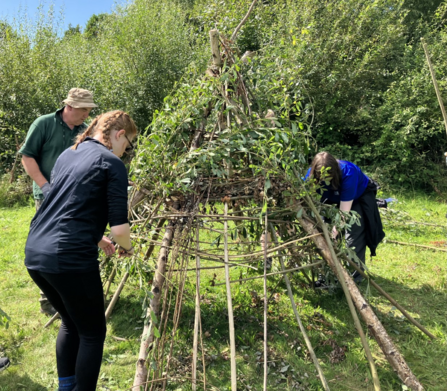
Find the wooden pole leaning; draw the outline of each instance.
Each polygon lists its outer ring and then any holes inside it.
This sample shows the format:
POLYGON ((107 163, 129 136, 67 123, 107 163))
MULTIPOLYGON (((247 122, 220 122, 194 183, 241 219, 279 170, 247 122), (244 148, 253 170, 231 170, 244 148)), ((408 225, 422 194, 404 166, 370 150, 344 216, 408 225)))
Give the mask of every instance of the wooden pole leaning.
MULTIPOLYGON (((368 327, 369 332, 372 334, 385 356, 387 360, 404 384, 413 390, 420 391, 424 389, 423 387, 411 370, 389 336, 382 324, 373 311, 371 307, 367 302, 350 276, 346 269, 342 268, 342 275, 352 298, 357 309, 362 316, 368 327)), ((334 274, 337 270, 333 258, 333 250, 331 253, 328 242, 321 236, 314 236, 312 239, 323 257, 334 272, 334 274)), ((314 223, 303 217, 298 219, 301 226, 305 229, 308 234, 317 233, 314 223)))
MULTIPOLYGON (((228 222, 226 219, 224 222, 224 250, 225 272, 226 285, 227 299, 228 310, 229 324, 230 348, 231 358, 231 387, 232 391, 237 391, 237 384, 236 361, 235 334, 234 327, 234 321, 232 301, 230 279, 229 271, 228 242, 228 222)), ((228 211, 228 203, 226 200, 224 203, 224 212, 226 217, 228 211)))
MULTIPOLYGON (((292 290, 290 281, 286 272, 284 275, 284 279, 286 283, 289 298, 291 302, 292 308, 296 318, 299 327, 304 339, 310 355, 313 361, 319 375, 319 377, 325 391, 329 391, 330 389, 322 369, 316 356, 309 338, 303 325, 295 303, 292 290)), ((269 223, 269 229, 272 237, 275 243, 275 246, 278 247, 278 241, 274 227, 272 223, 269 223)), ((285 266, 282 251, 278 249, 278 252, 282 270, 285 271, 285 266)))
POLYGON ((436 337, 431 333, 423 326, 416 320, 395 300, 386 292, 371 278, 362 270, 358 267, 356 263, 352 261, 347 257, 343 258, 357 271, 364 277, 368 279, 369 283, 381 294, 403 314, 411 323, 417 327, 429 337, 432 339, 436 339, 436 337))
POLYGON ((334 251, 328 230, 313 202, 308 195, 305 198, 307 204, 315 215, 316 219, 323 231, 324 237, 330 252, 334 266, 335 266, 333 270, 339 280, 345 294, 351 314, 360 337, 370 366, 375 391, 380 391, 380 383, 372 354, 368 342, 364 333, 357 314, 355 308, 352 298, 343 274, 343 268, 334 251))
POLYGON ((113 309, 117 302, 126 282, 129 276, 129 272, 126 272, 123 277, 120 283, 120 284, 115 292, 111 301, 105 313, 106 322, 108 320, 113 310, 113 309))

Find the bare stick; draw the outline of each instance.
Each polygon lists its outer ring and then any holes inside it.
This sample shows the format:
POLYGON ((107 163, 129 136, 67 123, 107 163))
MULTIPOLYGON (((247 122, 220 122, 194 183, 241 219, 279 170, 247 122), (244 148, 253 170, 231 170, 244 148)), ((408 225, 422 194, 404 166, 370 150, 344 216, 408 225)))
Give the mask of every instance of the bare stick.
MULTIPOLYGON (((300 270, 302 270, 319 266, 324 263, 324 261, 320 261, 310 264, 301 266, 296 268, 288 269, 282 271, 270 273, 266 274, 266 276, 281 275, 292 272, 300 270)), ((264 276, 254 276, 256 277, 252 277, 241 279, 235 280, 231 280, 230 283, 244 282, 245 281, 257 279, 264 278, 264 276)), ((227 283, 218 283, 220 284, 216 284, 213 286, 218 286, 226 284, 227 283)))
MULTIPOLYGON (((284 279, 286 283, 287 288, 290 301, 298 324, 301 332, 306 343, 306 345, 317 370, 324 389, 328 391, 330 390, 327 382, 323 372, 316 356, 309 338, 304 327, 302 323, 294 300, 293 293, 291 287, 290 281, 287 274, 284 274, 284 279)), ((269 226, 272 237, 276 245, 278 241, 275 230, 272 223, 270 223, 269 226)), ((278 250, 282 270, 285 271, 285 267, 282 253, 278 250)))
POLYGON ((404 316, 414 325, 417 327, 428 336, 432 339, 436 339, 436 337, 431 333, 423 326, 416 320, 398 303, 386 292, 372 279, 362 270, 358 267, 356 263, 352 261, 347 257, 343 257, 354 269, 360 273, 363 277, 368 278, 369 282, 387 299, 398 309, 399 309, 404 316))
MULTIPOLYGON (((196 300, 195 317, 194 326, 193 349, 192 372, 192 387, 193 391, 196 391, 197 387, 196 382, 197 360, 198 346, 198 333, 199 329, 200 307, 200 257, 196 254, 196 300)), ((199 225, 197 225, 196 232, 196 248, 199 252, 199 225)))
POLYGON ((401 242, 387 239, 386 242, 388 243, 392 243, 402 245, 413 246, 426 249, 432 250, 436 251, 447 252, 447 249, 445 249, 429 246, 422 245, 411 243, 401 242))
POLYGON ((268 309, 267 296, 267 257, 268 235, 268 215, 266 209, 265 216, 265 220, 264 243, 264 273, 263 277, 264 299, 264 375, 263 390, 267 391, 267 358, 268 349, 267 340, 267 313, 268 309))
POLYGON ((54 314, 52 318, 44 325, 44 328, 46 328, 50 326, 54 321, 60 317, 59 313, 57 311, 56 314, 54 314))
POLYGON ((123 277, 120 283, 120 284, 115 292, 111 301, 105 313, 106 322, 107 321, 111 314, 116 303, 117 302, 120 295, 129 276, 129 272, 126 272, 123 277))
MULTIPOLYGON (((141 383, 141 386, 143 386, 151 383, 165 381, 163 380, 167 380, 167 379, 165 376, 164 378, 154 379, 156 380, 147 381, 143 383, 141 383)), ((136 386, 133 386, 125 390, 130 391, 140 391, 140 389, 136 390, 135 387, 136 386)))
POLYGON ((341 264, 336 255, 330 239, 329 233, 325 223, 322 220, 319 213, 310 197, 306 196, 305 198, 306 202, 315 215, 317 220, 323 231, 325 240, 329 249, 335 268, 335 273, 341 284, 346 297, 347 302, 356 327, 362 342, 370 367, 374 385, 374 390, 379 391, 380 389, 380 383, 372 354, 370 350, 368 342, 362 328, 360 321, 356 312, 354 304, 345 280, 344 278, 341 264))
MULTIPOLYGON (((233 311, 231 291, 230 283, 228 251, 228 223, 226 220, 224 223, 224 246, 225 272, 226 281, 227 301, 228 308, 229 326, 230 343, 231 361, 231 383, 232 391, 237 391, 236 357, 235 339, 233 311)), ((224 205, 225 216, 228 211, 228 204, 226 201, 224 205)))
POLYGON ((240 28, 244 25, 247 20, 253 9, 255 4, 256 4, 257 0, 254 0, 251 5, 246 15, 245 16, 236 28, 231 37, 231 41, 234 41, 240 28))
POLYGON ((111 285, 116 274, 116 266, 115 266, 112 271, 107 281, 106 285, 106 289, 104 294, 104 298, 106 301, 106 298, 109 292, 111 285))
POLYGON ((430 57, 425 40, 421 37, 422 44, 426 57, 430 72, 435 90, 443 117, 446 130, 446 136, 447 134, 447 116, 439 89, 435 74, 435 72, 432 65, 430 57))
MULTIPOLYGON (((13 183, 15 178, 14 179, 14 175, 19 157, 20 154, 17 152, 15 158, 12 169, 11 168, 10 175, 10 183, 13 183)), ((16 141, 17 151, 19 151, 22 146, 24 144, 24 140, 19 146, 18 143, 17 134, 15 137, 16 141)))

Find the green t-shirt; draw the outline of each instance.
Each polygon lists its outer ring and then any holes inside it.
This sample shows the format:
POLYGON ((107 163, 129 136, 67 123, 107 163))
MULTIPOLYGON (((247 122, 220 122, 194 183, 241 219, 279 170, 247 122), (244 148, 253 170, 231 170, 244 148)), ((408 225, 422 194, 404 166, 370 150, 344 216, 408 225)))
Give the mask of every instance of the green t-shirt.
MULTIPOLYGON (((62 108, 53 113, 39 117, 32 124, 27 134, 25 142, 19 152, 24 155, 35 159, 43 176, 50 182, 51 172, 57 159, 62 152, 74 144, 75 137, 86 129, 87 125, 84 123, 71 129, 68 126, 62 119, 62 108)), ((33 193, 35 199, 42 199, 43 195, 38 185, 33 181, 33 193)))

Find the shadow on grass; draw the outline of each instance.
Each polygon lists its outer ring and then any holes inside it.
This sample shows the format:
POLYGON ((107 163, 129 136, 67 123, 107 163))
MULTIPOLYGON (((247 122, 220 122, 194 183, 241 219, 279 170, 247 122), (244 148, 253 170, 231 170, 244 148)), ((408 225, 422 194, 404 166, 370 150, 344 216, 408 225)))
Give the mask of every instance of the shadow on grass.
POLYGON ((9 368, 0 373, 0 391, 24 390, 29 391, 51 391, 48 388, 38 384, 31 380, 29 376, 25 374, 20 376, 15 368, 9 368))
POLYGON ((140 339, 143 327, 142 312, 142 308, 137 297, 131 295, 123 296, 122 294, 116 304, 108 321, 109 326, 107 334, 114 333, 115 336, 127 339, 140 339))
MULTIPOLYGON (((340 289, 334 294, 303 288, 303 283, 295 274, 293 278, 294 292, 298 309, 317 356, 321 360, 326 377, 335 390, 372 389, 368 366, 343 293, 340 289), (333 362, 333 343, 346 351, 346 358, 333 362)), ((285 289, 282 283, 268 293, 273 296, 268 308, 269 390, 283 389, 295 375, 301 384, 309 389, 318 389, 320 385, 314 374, 313 365, 307 353, 307 349, 297 325, 285 289), (281 295, 277 302, 274 293, 281 295), (308 379, 303 374, 310 374, 308 379)), ((420 381, 430 390, 440 390, 443 373, 441 362, 445 353, 442 340, 432 341, 400 316, 400 311, 389 311, 393 306, 372 287, 368 299, 377 315, 420 381)), ((239 383, 253 385, 255 390, 262 385, 263 316, 262 285, 258 284, 232 285, 232 290, 239 383)), ((228 386, 230 365, 228 313, 225 290, 207 285, 202 285, 201 313, 208 381, 220 390, 228 386)), ((419 321, 428 328, 445 327, 445 295, 439 290, 424 285, 417 289, 407 287, 403 281, 375 276, 375 281, 405 308, 420 317, 419 321)), ((186 379, 190 368, 195 314, 194 295, 195 287, 187 284, 173 354, 175 363, 171 367, 170 371, 184 372, 186 379)), ((132 350, 137 351, 143 326, 141 305, 136 295, 132 294, 120 298, 109 321, 110 329, 114 335, 132 340, 132 350)), ((398 389, 402 384, 384 358, 377 358, 377 368, 382 385, 387 389, 398 389)), ((366 297, 367 282, 363 282, 359 288, 366 297)), ((277 279, 268 282, 272 290, 276 285, 277 279)), ((172 329, 172 324, 168 322, 168 335, 172 329)), ((168 315, 171 320, 173 315, 172 309, 168 315)), ((123 346, 129 347, 127 341, 123 346)))

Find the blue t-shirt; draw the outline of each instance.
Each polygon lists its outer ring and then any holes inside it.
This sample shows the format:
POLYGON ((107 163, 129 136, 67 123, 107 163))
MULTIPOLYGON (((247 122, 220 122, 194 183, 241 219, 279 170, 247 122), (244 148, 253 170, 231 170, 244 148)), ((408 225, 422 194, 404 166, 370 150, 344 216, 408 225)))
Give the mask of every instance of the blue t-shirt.
POLYGON ((102 237, 108 222, 111 227, 127 223, 127 191, 128 181, 126 169, 122 161, 97 140, 87 137, 75 150, 67 149, 58 158, 51 174, 51 189, 32 221, 25 249, 25 266, 30 269, 50 273, 87 272, 98 270, 98 244, 102 237))
MULTIPOLYGON (((369 179, 361 170, 357 165, 348 161, 338 160, 339 165, 342 175, 340 187, 339 189, 335 190, 331 188, 327 188, 323 191, 321 201, 323 202, 338 203, 341 201, 349 201, 358 199, 364 192, 368 184, 369 179)), ((311 169, 309 168, 305 178, 307 180, 310 174, 311 169)))

